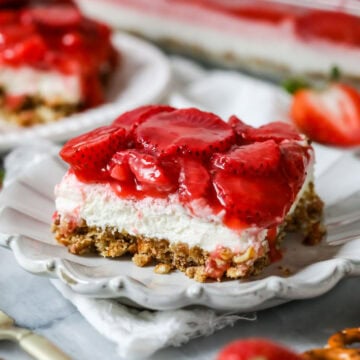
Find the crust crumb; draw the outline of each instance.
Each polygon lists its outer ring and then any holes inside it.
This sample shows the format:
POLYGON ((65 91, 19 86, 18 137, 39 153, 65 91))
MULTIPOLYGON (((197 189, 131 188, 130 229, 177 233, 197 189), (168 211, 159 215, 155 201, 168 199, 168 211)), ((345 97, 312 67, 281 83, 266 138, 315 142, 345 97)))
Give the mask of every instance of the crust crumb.
POLYGON ((149 255, 143 254, 135 254, 132 258, 132 260, 135 264, 136 265, 140 267, 143 267, 151 263, 152 259, 153 258, 149 255))
POLYGON ((154 269, 154 272, 158 274, 166 274, 170 273, 172 269, 171 265, 167 264, 160 263, 162 264, 157 264, 154 269))

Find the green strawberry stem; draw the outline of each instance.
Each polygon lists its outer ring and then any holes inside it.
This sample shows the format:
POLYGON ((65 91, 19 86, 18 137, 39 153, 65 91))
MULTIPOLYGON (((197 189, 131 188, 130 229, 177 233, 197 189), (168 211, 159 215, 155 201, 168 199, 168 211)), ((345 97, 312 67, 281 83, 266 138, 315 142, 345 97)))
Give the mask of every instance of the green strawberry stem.
POLYGON ((289 78, 283 81, 282 86, 286 91, 292 95, 299 91, 299 90, 311 87, 309 83, 305 80, 301 78, 296 77, 294 78, 289 78))
POLYGON ((337 67, 336 65, 331 68, 329 77, 331 82, 336 82, 340 81, 341 77, 341 72, 338 66, 337 67))
MULTIPOLYGON (((284 80, 282 84, 282 86, 286 91, 292 95, 293 95, 300 90, 309 88, 312 89, 316 89, 320 90, 325 86, 322 84, 316 86, 316 84, 311 84, 306 80, 302 78, 298 77, 292 77, 294 78, 289 78, 284 80)), ((334 65, 330 70, 328 77, 328 80, 325 82, 339 82, 341 79, 342 74, 341 73, 340 69, 338 66, 334 65)))
POLYGON ((0 168, 0 187, 1 187, 5 176, 5 172, 4 169, 0 168))

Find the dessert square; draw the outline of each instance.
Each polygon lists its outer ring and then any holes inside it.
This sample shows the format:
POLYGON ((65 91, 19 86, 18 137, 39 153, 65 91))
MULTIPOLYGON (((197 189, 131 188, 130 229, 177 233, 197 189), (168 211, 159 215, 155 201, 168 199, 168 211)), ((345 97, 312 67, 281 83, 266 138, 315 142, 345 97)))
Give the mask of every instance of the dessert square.
POLYGON ((0 2, 0 121, 24 127, 52 122, 64 117, 85 109, 96 106, 104 102, 104 93, 107 78, 117 65, 119 56, 113 47, 110 39, 111 33, 109 27, 103 24, 84 17, 74 3, 68 0, 36 1, 10 1, 0 2))
POLYGON ((244 278, 259 273, 266 265, 281 258, 281 240, 289 230, 303 233, 305 243, 314 244, 320 241, 324 231, 321 221, 323 204, 315 192, 313 175, 314 151, 307 139, 287 123, 277 122, 255 128, 232 116, 227 123, 214 114, 194 109, 177 109, 164 105, 149 105, 121 114, 113 123, 70 140, 61 150, 60 155, 71 167, 55 190, 56 200, 53 229, 57 241, 65 245, 73 254, 97 253, 106 257, 119 257, 129 253, 137 266, 155 265, 155 272, 163 274, 177 269, 198 281, 244 278))
POLYGON ((342 76, 353 81, 360 81, 360 70, 358 64, 360 53, 360 19, 357 0, 330 2, 312 2, 249 0, 172 0, 77 0, 86 12, 119 28, 145 37, 177 52, 189 54, 201 59, 222 65, 244 69, 251 72, 268 76, 282 78, 293 75, 307 76, 311 79, 318 78, 328 78, 330 71, 335 67, 341 70, 342 76))

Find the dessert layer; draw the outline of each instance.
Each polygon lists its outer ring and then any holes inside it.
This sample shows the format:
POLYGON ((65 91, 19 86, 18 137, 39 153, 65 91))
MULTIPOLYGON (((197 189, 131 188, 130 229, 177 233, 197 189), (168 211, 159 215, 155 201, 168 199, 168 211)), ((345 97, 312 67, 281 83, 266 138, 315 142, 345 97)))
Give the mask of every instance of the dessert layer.
POLYGON ((219 243, 236 251, 243 251, 251 244, 258 246, 265 238, 268 231, 255 228, 251 228, 238 232, 232 230, 223 224, 223 213, 213 214, 211 209, 202 203, 194 201, 193 208, 197 208, 198 217, 191 213, 188 207, 184 207, 175 194, 165 198, 155 198, 147 197, 141 200, 123 199, 116 195, 109 184, 85 184, 78 181, 75 175, 67 174, 56 190, 56 209, 60 216, 70 222, 79 223, 83 218, 88 226, 103 229, 107 227, 113 227, 130 235, 135 236, 139 235, 149 238, 167 239, 171 243, 183 242, 191 247, 198 246, 208 251, 213 251, 219 243))
POLYGON ((227 247, 225 241, 220 241, 214 251, 209 251, 196 244, 196 242, 171 242, 167 239, 159 238, 150 238, 143 235, 131 235, 121 227, 107 226, 103 227, 91 226, 83 219, 79 219, 75 224, 73 219, 57 213, 53 227, 57 240, 68 248, 73 254, 98 253, 106 257, 117 257, 129 254, 133 255, 133 262, 139 266, 145 266, 156 262, 155 272, 163 274, 175 269, 183 271, 188 276, 202 282, 209 278, 220 280, 224 276, 228 278, 243 278, 260 272, 268 263, 282 257, 278 250, 281 240, 287 231, 301 231, 305 234, 308 243, 318 243, 323 235, 323 229, 321 225, 322 203, 315 193, 312 184, 303 194, 292 214, 288 216, 275 235, 268 233, 261 243, 254 244, 250 242, 247 248, 234 250, 227 247))
POLYGON ((12 97, 25 95, 28 96, 34 96, 42 98, 44 102, 51 104, 78 104, 82 99, 81 78, 75 74, 65 74, 55 71, 43 71, 32 68, 28 66, 19 67, 1 66, 0 71, 0 87, 5 94, 12 97))
MULTIPOLYGON (((55 220, 53 227, 57 241, 68 247, 69 251, 75 254, 98 253, 106 257, 117 257, 129 254, 133 255, 132 260, 137 266, 143 267, 148 265, 155 264, 154 271, 159 274, 166 274, 177 269, 199 282, 204 282, 209 278, 219 280, 224 277, 235 279, 257 274, 270 262, 267 248, 262 250, 262 256, 256 256, 255 251, 250 250, 241 254, 233 252, 226 248, 220 248, 215 257, 197 246, 191 247, 183 243, 171 244, 166 240, 150 239, 119 232, 111 227, 103 230, 87 226, 85 222, 73 229, 70 234, 62 234, 63 223, 60 217, 55 220)), ((284 235, 280 233, 279 239, 284 235)))
MULTIPOLYGON (((234 66, 241 66, 256 71, 281 73, 303 73, 313 75, 326 75, 335 65, 340 68, 345 76, 360 78, 360 71, 356 61, 360 54, 360 47, 337 40, 337 36, 303 36, 301 31, 302 25, 295 23, 291 15, 276 21, 258 21, 259 19, 249 19, 229 13, 217 11, 213 9, 182 1, 170 4, 166 1, 162 0, 154 2, 121 0, 113 1, 102 1, 91 0, 81 2, 85 11, 127 31, 131 31, 160 42, 170 47, 189 51, 197 55, 234 66)), ((307 22, 312 22, 310 16, 307 22)))
MULTIPOLYGON (((184 206, 179 200, 178 195, 173 194, 166 198, 158 198, 146 197, 140 200, 136 199, 123 199, 116 194, 110 184, 89 184, 79 181, 75 175, 70 172, 65 175, 61 183, 55 189, 57 212, 65 222, 72 224, 79 224, 84 220, 88 226, 100 229, 113 228, 120 232, 125 232, 132 236, 140 236, 148 238, 165 239, 171 244, 180 242, 192 247, 197 246, 209 252, 214 251, 219 244, 236 252, 243 252, 251 245, 257 252, 262 245, 268 233, 268 229, 254 226, 250 226, 239 229, 232 229, 224 224, 224 211, 215 214, 202 198, 194 200, 190 206, 184 206)), ((312 182, 312 162, 307 171, 307 176, 288 214, 291 215, 304 194, 308 192, 312 182)))
POLYGON ((0 91, 1 95, 0 114, 1 120, 13 124, 26 126, 53 121, 77 111, 98 105, 104 102, 104 78, 116 68, 118 60, 118 55, 111 43, 111 32, 108 26, 90 19, 83 16, 80 11, 72 0, 57 0, 55 1, 23 1, 1 6, 0 11, 0 91))

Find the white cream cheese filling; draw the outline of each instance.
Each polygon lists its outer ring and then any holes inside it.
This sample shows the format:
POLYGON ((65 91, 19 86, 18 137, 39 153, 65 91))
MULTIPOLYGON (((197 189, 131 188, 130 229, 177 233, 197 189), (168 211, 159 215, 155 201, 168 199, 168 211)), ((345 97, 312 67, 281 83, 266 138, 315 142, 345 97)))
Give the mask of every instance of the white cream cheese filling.
POLYGON ((54 71, 47 71, 37 70, 30 67, 18 67, 2 66, 0 69, 0 85, 4 90, 6 94, 15 96, 20 95, 27 95, 38 96, 48 103, 55 104, 67 103, 70 104, 76 104, 80 102, 82 98, 81 80, 79 76, 73 75, 67 75, 54 71))

